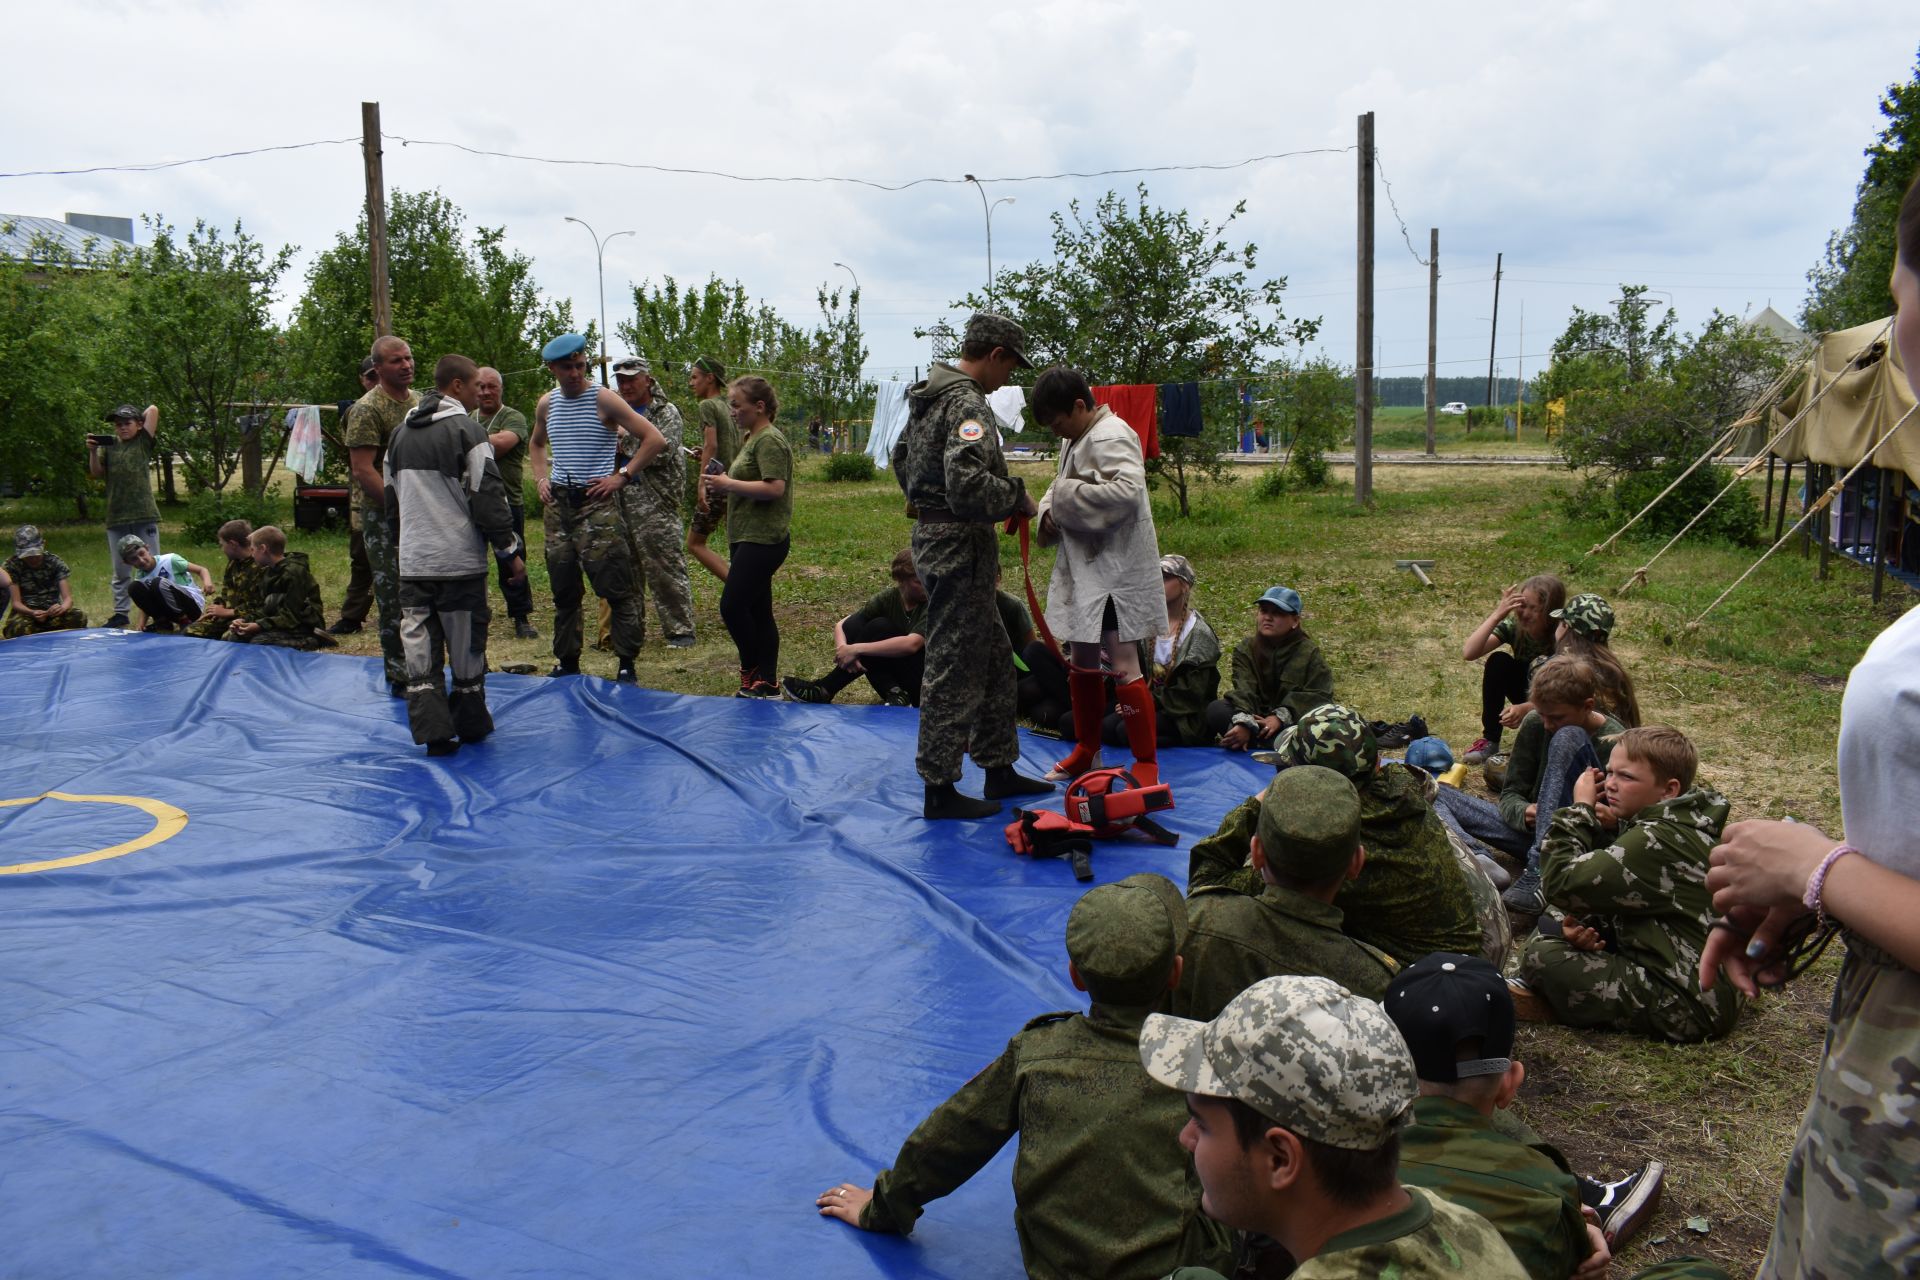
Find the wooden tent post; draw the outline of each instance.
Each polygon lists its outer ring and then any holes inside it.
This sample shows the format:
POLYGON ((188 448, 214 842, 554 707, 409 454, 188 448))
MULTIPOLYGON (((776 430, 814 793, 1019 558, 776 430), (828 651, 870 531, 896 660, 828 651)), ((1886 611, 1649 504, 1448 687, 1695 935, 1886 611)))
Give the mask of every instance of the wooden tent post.
POLYGON ((1785 530, 1785 518, 1787 511, 1788 497, 1790 492, 1793 462, 1789 460, 1783 465, 1780 497, 1776 514, 1775 541, 1779 541, 1785 530))
POLYGON ((1763 526, 1772 519, 1774 498, 1773 487, 1776 464, 1776 458, 1769 453, 1765 495, 1765 506, 1763 510, 1763 526))
POLYGON ((1888 504, 1888 471, 1877 468, 1877 492, 1873 538, 1874 574, 1872 589, 1872 599, 1877 605, 1882 599, 1886 552, 1886 515, 1888 504))

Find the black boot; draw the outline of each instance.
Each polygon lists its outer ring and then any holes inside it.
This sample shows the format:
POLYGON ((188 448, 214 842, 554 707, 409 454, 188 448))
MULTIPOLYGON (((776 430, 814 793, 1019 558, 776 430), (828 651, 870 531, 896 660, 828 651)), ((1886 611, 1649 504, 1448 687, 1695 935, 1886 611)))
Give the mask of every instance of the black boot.
POLYGON ((983 791, 986 798, 994 800, 1026 795, 1047 794, 1054 791, 1054 786, 1046 781, 1023 776, 1017 772, 1014 766, 988 767, 983 791))
POLYGON ((961 819, 982 819, 998 814, 1001 806, 991 800, 978 799, 958 793, 953 783, 941 784, 926 784, 922 816, 930 820, 961 819))

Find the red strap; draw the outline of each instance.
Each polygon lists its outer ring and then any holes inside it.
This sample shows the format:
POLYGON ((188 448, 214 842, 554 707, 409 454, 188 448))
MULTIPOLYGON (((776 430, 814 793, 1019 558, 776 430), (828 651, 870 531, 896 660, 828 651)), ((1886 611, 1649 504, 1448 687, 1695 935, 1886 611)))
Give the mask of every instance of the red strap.
POLYGON ((1012 533, 1017 529, 1025 592, 1036 629, 1051 653, 1064 667, 1068 665, 1067 659, 1049 629, 1035 591, 1030 564, 1030 520, 1016 513, 1008 521, 1005 532, 1012 533))

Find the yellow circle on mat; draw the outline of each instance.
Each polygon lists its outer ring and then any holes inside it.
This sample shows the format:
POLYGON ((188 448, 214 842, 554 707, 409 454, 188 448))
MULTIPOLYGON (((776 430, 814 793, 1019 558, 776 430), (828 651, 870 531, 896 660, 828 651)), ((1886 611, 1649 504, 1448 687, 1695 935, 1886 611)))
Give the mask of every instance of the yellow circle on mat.
POLYGON ((187 825, 188 817, 185 811, 164 802, 144 797, 107 795, 87 795, 50 791, 42 795, 0 800, 0 809, 29 805, 48 799, 77 803, 120 805, 145 812, 154 818, 155 824, 150 831, 132 840, 97 850, 65 857, 0 866, 0 875, 33 873, 82 865, 126 855, 152 846, 171 838, 187 825))

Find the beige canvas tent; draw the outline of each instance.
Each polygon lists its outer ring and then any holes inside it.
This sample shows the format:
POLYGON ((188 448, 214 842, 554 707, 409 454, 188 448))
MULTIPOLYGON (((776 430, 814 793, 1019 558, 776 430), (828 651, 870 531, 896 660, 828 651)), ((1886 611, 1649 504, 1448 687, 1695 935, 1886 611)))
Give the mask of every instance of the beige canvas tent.
MULTIPOLYGON (((1914 407, 1915 399, 1886 319, 1823 335, 1788 394, 1772 409, 1766 436, 1777 434, 1818 395, 1818 401, 1802 421, 1773 445, 1772 454, 1786 461, 1815 463, 1847 470, 1853 466, 1914 407)), ((1920 480, 1920 417, 1911 419, 1880 447, 1873 464, 1920 480)))

